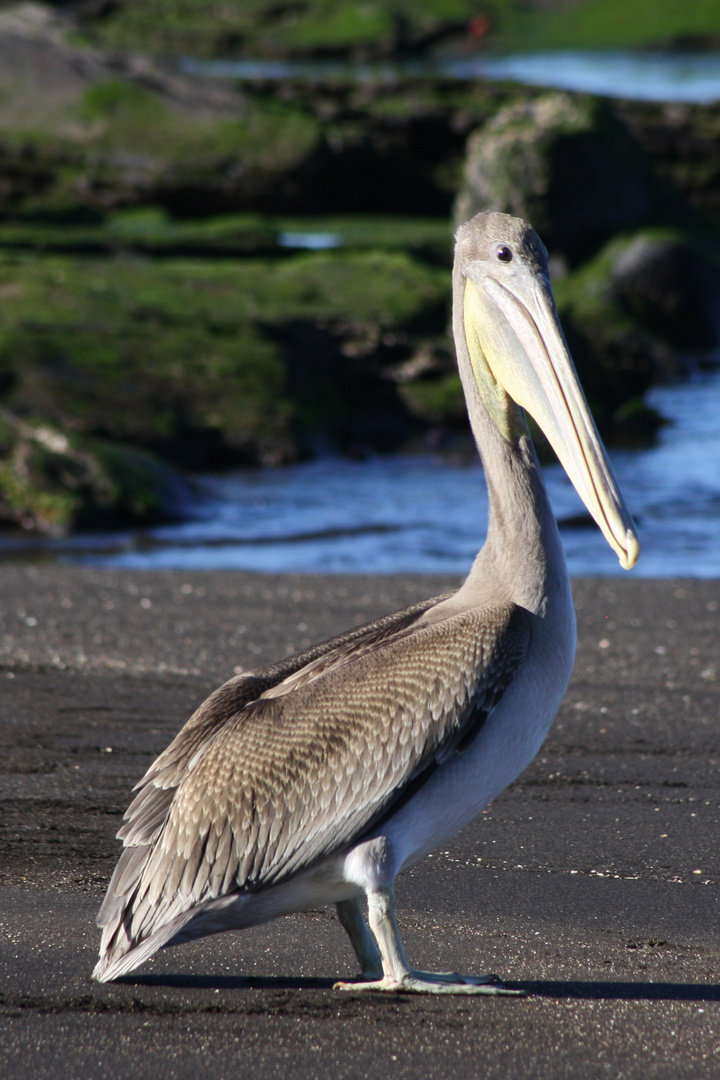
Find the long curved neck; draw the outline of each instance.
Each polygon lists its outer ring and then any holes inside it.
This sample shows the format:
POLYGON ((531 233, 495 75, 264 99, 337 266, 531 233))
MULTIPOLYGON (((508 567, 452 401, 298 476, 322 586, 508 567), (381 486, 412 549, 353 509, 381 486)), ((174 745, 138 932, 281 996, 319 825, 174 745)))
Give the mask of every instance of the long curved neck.
POLYGON ((563 548, 533 445, 528 434, 522 435, 513 445, 495 430, 495 440, 477 441, 485 472, 489 498, 489 513, 487 538, 473 565, 468 579, 486 583, 494 579, 508 598, 535 613, 543 613, 548 600, 570 590, 563 548))
MULTIPOLYGON (((497 590, 498 598, 511 600, 536 614, 544 614, 548 604, 556 599, 564 604, 571 593, 561 540, 548 498, 537 457, 522 412, 510 399, 506 399, 507 416, 501 423, 507 434, 501 431, 496 417, 491 416, 478 387, 477 373, 473 370, 463 326, 462 305, 455 302, 454 326, 458 365, 465 392, 471 426, 484 467, 489 496, 489 519, 487 537, 460 592, 470 601, 476 592, 485 598, 497 590)), ((493 410, 497 412, 497 394, 493 397, 493 410)))

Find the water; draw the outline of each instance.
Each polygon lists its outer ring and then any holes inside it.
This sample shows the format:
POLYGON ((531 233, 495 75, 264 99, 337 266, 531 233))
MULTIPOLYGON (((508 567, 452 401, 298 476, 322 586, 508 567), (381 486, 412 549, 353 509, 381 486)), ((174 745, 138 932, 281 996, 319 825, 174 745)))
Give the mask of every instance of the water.
POLYGON ((473 78, 480 74, 492 79, 508 79, 530 85, 539 85, 637 100, 701 103, 712 103, 720 100, 720 55, 631 53, 622 51, 604 52, 565 51, 479 60, 482 65, 473 73, 472 65, 467 68, 466 78, 473 78))
POLYGON ((280 80, 301 77, 316 79, 346 78, 392 82, 409 77, 452 77, 465 80, 478 79, 508 79, 530 85, 540 85, 640 100, 706 103, 720 102, 720 54, 638 53, 621 50, 607 51, 561 51, 496 57, 481 55, 464 58, 372 65, 354 65, 342 62, 268 61, 246 60, 218 61, 182 61, 186 70, 224 77, 249 80, 256 79, 280 80))
POLYGON ((279 233, 277 240, 279 246, 292 249, 299 248, 316 251, 330 249, 341 246, 343 242, 342 238, 339 234, 326 232, 310 232, 288 231, 279 233))
MULTIPOLYGON (((482 471, 477 463, 462 465, 431 455, 378 458, 359 463, 332 458, 275 470, 249 471, 201 479, 202 500, 196 521, 137 532, 21 544, 18 540, 0 542, 0 554, 40 556, 75 564, 153 569, 240 569, 275 572, 363 573, 434 572, 466 573, 481 543, 487 521, 487 501, 482 471)), ((620 486, 637 522, 643 551, 635 573, 649 577, 720 577, 720 371, 699 375, 685 384, 653 390, 648 400, 671 420, 652 449, 619 452, 611 455, 620 486)), ((561 528, 571 574, 621 574, 617 560, 595 525, 561 528)), ((559 465, 545 469, 552 504, 561 523, 584 513, 583 506, 559 465)))

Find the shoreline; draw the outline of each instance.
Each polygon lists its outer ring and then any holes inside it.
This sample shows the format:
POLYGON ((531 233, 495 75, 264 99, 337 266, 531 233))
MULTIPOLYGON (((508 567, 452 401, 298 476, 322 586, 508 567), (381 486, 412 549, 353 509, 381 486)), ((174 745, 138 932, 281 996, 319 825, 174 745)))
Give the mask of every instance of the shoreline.
MULTIPOLYGON (((0 669, 32 667, 75 671, 112 671, 133 674, 200 675, 219 679, 272 662, 357 625, 458 586, 464 577, 446 574, 330 575, 224 570, 139 570, 0 563, 0 669)), ((700 635, 705 665, 716 662, 711 636, 720 637, 720 578, 636 578, 632 575, 572 578, 578 622, 578 664, 592 646, 587 635, 603 633, 603 623, 609 619, 622 647, 629 645, 632 656, 651 643, 644 641, 655 621, 666 649, 675 647, 668 632, 683 623, 691 634, 700 635)))

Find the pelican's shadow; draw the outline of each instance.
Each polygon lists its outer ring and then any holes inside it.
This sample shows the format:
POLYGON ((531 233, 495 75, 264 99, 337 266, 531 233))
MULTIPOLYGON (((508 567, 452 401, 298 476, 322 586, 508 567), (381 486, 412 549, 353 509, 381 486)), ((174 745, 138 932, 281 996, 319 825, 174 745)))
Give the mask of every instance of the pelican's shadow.
POLYGON ((634 1001, 657 1000, 680 1001, 713 1001, 720 1000, 720 985, 715 984, 607 981, 560 981, 543 980, 539 981, 525 981, 503 984, 514 988, 526 990, 527 996, 559 999, 590 1000, 625 1000, 634 1001))
POLYGON ((173 988, 179 989, 222 990, 264 989, 269 990, 287 989, 302 990, 327 990, 332 988, 337 979, 317 977, 256 976, 230 975, 226 976, 179 974, 166 974, 128 975, 116 980, 117 985, 173 988))
MULTIPOLYGON (((503 981, 503 985, 510 989, 524 990, 528 998, 538 997, 555 999, 648 1001, 653 1000, 684 1001, 720 1001, 720 984, 607 981, 503 981)), ((249 976, 226 976, 175 974, 151 974, 136 976, 129 975, 117 980, 118 984, 175 989, 222 990, 330 990, 338 979, 317 977, 249 976)), ((397 1000, 397 995, 373 995, 373 999, 397 1000)))

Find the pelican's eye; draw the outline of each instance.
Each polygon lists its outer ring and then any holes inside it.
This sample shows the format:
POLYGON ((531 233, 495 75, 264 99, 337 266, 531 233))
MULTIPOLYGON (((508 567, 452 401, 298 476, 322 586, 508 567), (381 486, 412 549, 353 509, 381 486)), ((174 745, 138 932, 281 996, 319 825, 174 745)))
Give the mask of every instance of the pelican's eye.
POLYGON ((498 260, 507 263, 513 260, 513 252, 507 245, 500 245, 497 249, 496 253, 498 260))

